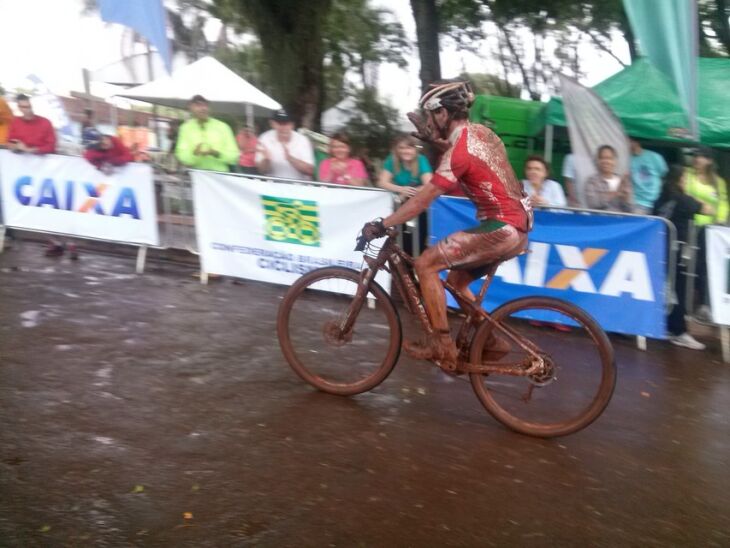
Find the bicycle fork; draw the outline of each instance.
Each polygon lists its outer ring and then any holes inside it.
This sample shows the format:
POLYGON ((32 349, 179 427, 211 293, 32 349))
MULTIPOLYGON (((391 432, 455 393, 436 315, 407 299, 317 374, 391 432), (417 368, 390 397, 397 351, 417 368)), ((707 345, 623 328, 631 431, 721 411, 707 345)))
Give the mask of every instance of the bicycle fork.
POLYGON ((344 342, 350 342, 352 339, 354 323, 360 312, 369 292, 369 287, 377 272, 377 269, 368 268, 361 271, 361 278, 354 296, 338 326, 337 338, 344 342))

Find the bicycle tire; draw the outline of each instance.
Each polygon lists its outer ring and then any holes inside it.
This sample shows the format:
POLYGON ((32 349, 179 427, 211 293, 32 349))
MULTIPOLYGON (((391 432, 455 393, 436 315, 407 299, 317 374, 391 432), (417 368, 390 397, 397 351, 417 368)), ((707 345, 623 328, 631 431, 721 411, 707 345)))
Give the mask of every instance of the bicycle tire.
MULTIPOLYGON (((373 370, 364 377, 354 382, 332 381, 314 370, 314 363, 307 364, 304 359, 308 354, 299 342, 292 336, 294 331, 302 330, 304 342, 311 333, 315 339, 326 330, 324 325, 316 325, 316 320, 307 319, 307 325, 292 325, 292 312, 305 295, 317 295, 306 293, 308 290, 327 298, 327 292, 311 287, 316 284, 329 280, 347 281, 357 286, 360 282, 361 275, 360 271, 342 267, 325 267, 308 272, 297 280, 287 292, 279 308, 277 320, 277 329, 280 346, 284 356, 290 366, 301 379, 318 389, 326 393, 345 396, 358 394, 372 389, 385 380, 393 369, 399 357, 402 339, 402 329, 399 316, 391 298, 383 288, 373 280, 369 286, 369 293, 375 300, 373 308, 363 305, 369 314, 374 310, 382 313, 389 333, 383 334, 385 348, 384 356, 376 358, 373 370)), ((320 345, 314 352, 319 352, 329 345, 325 335, 321 340, 311 341, 320 345)), ((345 296, 329 294, 345 303, 351 303, 352 299, 345 296)), ((366 344, 361 352, 376 351, 376 345, 366 344)), ((346 358, 362 362, 352 349, 346 358)), ((360 310, 356 320, 362 316, 364 310, 360 310)), ((378 334, 383 332, 381 323, 378 330, 378 334)), ((358 330, 354 329, 353 336, 358 334, 358 330)), ((310 309, 318 304, 312 302, 310 309)), ((368 325, 363 325, 363 329, 367 330, 368 325)), ((356 321, 355 328, 359 327, 356 321)))
MULTIPOLYGON (((495 309, 491 316, 498 323, 522 311, 542 309, 553 311, 567 316, 585 329, 595 345, 600 363, 600 378, 594 395, 590 399, 590 403, 571 419, 554 423, 545 423, 521 419, 499 402, 495 397, 499 389, 491 389, 486 386, 485 375, 476 373, 470 374, 471 384, 480 402, 495 419, 512 430, 527 435, 545 438, 564 436, 574 433, 588 426, 602 414, 611 399, 615 387, 616 377, 616 369, 613 348, 605 332, 589 314, 579 307, 563 300, 549 297, 526 297, 510 301, 495 309)), ((474 336, 470 350, 470 360, 476 364, 480 359, 490 333, 495 329, 490 322, 484 321, 474 336)), ((569 347, 567 337, 561 342, 563 346, 569 347)), ((542 390, 549 390, 551 386, 545 386, 542 390)), ((559 377, 555 382, 560 382, 559 377)), ((514 406, 519 409, 519 404, 514 406)))

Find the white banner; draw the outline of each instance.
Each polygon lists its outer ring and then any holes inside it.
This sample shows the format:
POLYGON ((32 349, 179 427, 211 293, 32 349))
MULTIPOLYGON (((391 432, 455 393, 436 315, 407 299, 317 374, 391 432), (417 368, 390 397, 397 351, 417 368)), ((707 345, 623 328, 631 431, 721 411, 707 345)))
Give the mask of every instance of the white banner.
POLYGON ((4 224, 12 227, 134 244, 159 245, 155 199, 151 166, 143 164, 131 164, 115 169, 111 175, 103 174, 83 158, 53 155, 41 156, 0 151, 0 181, 4 224))
MULTIPOLYGON (((213 172, 193 171, 192 176, 197 238, 203 272, 290 285, 304 273, 325 266, 342 266, 360 270, 362 265, 362 253, 354 251, 356 237, 364 224, 377 217, 385 217, 393 211, 393 202, 390 192, 346 187, 327 187, 239 177, 213 172)), ((390 275, 382 270, 376 280, 389 291, 390 275)))
POLYGON ((730 227, 708 226, 706 230, 708 281, 713 322, 722 325, 730 325, 730 227))
POLYGON ((574 183, 579 205, 586 207, 584 187, 587 178, 597 172, 596 159, 598 148, 603 145, 611 145, 617 152, 616 172, 623 177, 630 171, 630 154, 629 143, 622 124, 606 104, 596 93, 561 73, 559 76, 564 109, 567 123, 575 172, 574 183))

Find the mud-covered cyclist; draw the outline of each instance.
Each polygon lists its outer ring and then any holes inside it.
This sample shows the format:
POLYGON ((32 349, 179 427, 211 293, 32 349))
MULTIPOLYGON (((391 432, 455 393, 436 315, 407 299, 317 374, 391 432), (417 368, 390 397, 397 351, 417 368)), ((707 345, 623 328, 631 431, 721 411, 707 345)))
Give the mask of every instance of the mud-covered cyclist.
MULTIPOLYGON (((453 233, 424 251, 414 262, 426 310, 437 336, 422 341, 405 341, 404 350, 416 358, 436 360, 446 369, 454 369, 459 353, 449 331, 445 294, 439 276, 440 271, 450 269, 448 281, 466 296, 475 299, 468 286, 474 280, 484 275, 488 266, 496 261, 505 261, 521 253, 527 247, 527 235, 532 225, 532 211, 526 196, 508 161, 505 147, 497 135, 485 126, 468 122, 468 110, 474 98, 470 85, 464 80, 434 82, 418 102, 423 122, 416 124, 422 139, 434 142, 445 150, 432 180, 390 216, 367 223, 363 228, 363 235, 368 241, 384 236, 386 228, 399 225, 417 216, 441 195, 459 187, 476 206, 478 225, 467 230, 453 233)), ((410 114, 412 122, 418 119, 410 114)))

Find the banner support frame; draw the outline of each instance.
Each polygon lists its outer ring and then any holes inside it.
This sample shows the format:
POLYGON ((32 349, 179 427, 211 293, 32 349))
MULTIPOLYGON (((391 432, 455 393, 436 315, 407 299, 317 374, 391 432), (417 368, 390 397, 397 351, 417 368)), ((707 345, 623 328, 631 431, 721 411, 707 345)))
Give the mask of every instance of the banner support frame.
POLYGON ((146 245, 142 245, 138 247, 136 263, 136 274, 143 274, 145 269, 146 262, 146 258, 148 246, 146 245))

